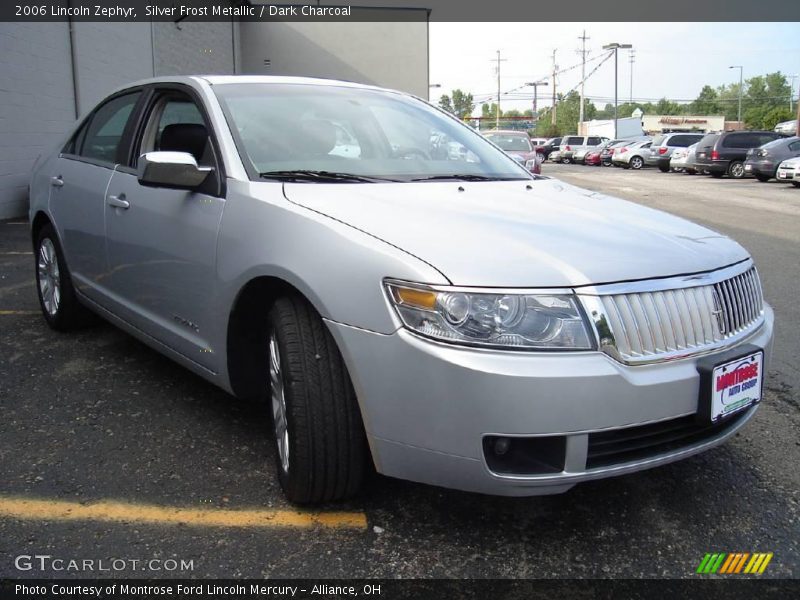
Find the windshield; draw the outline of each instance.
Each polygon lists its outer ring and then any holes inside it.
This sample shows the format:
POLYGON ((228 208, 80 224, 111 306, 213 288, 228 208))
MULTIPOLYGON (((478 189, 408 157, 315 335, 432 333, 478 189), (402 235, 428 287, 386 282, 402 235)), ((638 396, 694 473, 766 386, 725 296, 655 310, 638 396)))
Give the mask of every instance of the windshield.
POLYGON ((528 152, 532 150, 529 138, 525 135, 520 135, 497 133, 486 133, 484 136, 505 151, 521 151, 528 152))
POLYGON ((423 102, 401 94, 369 89, 327 85, 260 83, 214 85, 242 158, 252 178, 262 177, 280 179, 297 174, 294 180, 315 181, 337 180, 350 182, 403 181, 455 178, 488 179, 531 179, 530 175, 514 161, 491 145, 472 129, 423 102))

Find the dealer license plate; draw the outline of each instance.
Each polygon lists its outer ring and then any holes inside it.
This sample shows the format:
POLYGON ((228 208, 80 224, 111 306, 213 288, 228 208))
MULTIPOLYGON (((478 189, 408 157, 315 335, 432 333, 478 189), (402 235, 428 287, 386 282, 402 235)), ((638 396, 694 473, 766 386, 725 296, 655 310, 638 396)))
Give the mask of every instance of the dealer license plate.
POLYGON ((749 165, 745 165, 745 171, 752 171, 752 165, 751 165, 747 164, 749 165))
POLYGON ((778 171, 778 178, 784 179, 788 179, 789 177, 789 172, 778 171))
POLYGON ((711 403, 711 419, 715 421, 746 408, 760 401, 762 392, 763 372, 763 352, 759 351, 754 353, 717 366, 713 369, 711 403))

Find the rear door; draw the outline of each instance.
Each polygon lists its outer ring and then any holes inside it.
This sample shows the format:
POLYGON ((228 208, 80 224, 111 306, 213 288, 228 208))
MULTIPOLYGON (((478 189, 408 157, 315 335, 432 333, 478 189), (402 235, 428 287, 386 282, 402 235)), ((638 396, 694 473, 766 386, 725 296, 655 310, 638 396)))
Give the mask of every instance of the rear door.
POLYGON ((117 95, 104 102, 89 116, 64 148, 56 163, 56 168, 51 177, 50 211, 55 223, 74 282, 83 294, 102 304, 105 273, 107 269, 104 218, 106 190, 123 146, 123 139, 129 134, 133 115, 142 95, 141 90, 117 95))
POLYGON ((720 136, 717 134, 707 134, 699 141, 696 150, 695 157, 696 163, 711 163, 711 153, 716 142, 720 136))
POLYGON ((194 362, 217 372, 217 349, 208 346, 215 320, 224 317, 211 314, 209 308, 216 293, 216 250, 217 236, 224 206, 224 176, 218 150, 208 118, 199 98, 186 88, 160 87, 155 89, 144 111, 144 119, 134 140, 128 163, 118 167, 109 185, 107 194, 106 227, 110 273, 108 285, 115 294, 116 312, 138 328, 194 362), (194 191, 140 185, 134 166, 142 153, 159 150, 190 152, 200 165, 215 169, 201 187, 194 191))

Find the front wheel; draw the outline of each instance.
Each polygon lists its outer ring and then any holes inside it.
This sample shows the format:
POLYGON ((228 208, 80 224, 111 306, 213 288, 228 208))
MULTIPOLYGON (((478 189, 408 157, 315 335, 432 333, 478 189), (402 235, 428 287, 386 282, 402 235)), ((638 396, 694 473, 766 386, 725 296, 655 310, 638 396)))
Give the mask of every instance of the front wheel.
POLYGON ((43 315, 48 325, 55 330, 64 331, 75 329, 87 323, 90 316, 89 311, 78 301, 60 244, 54 228, 51 224, 46 224, 38 232, 34 240, 37 293, 43 315))
POLYGON ((768 182, 771 178, 771 177, 761 174, 756 174, 755 176, 758 181, 764 183, 768 182))
POLYGON ((670 172, 671 168, 668 166, 659 165, 659 170, 664 173, 666 173, 670 172))
POLYGON ((708 172, 711 176, 718 179, 723 177, 724 173, 723 172, 715 171, 712 171, 708 172))
POLYGON ((367 447, 361 418, 356 398, 345 364, 331 335, 318 313, 304 300, 295 296, 277 299, 269 313, 269 372, 272 421, 275 437, 276 463, 281 486, 289 501, 301 504, 320 503, 344 499, 357 493, 361 486, 366 466, 367 447))

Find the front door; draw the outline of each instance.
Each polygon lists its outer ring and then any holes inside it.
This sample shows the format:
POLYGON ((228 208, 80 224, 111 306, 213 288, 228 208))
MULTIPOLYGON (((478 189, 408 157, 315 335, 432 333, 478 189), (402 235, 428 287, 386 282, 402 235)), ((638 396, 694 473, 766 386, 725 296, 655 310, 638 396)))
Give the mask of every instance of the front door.
POLYGON ((109 269, 108 284, 118 305, 114 310, 130 323, 189 359, 213 371, 218 371, 215 348, 208 347, 213 319, 222 319, 226 316, 210 314, 211 299, 215 295, 216 241, 225 202, 221 192, 222 177, 209 135, 208 122, 196 103, 185 92, 163 91, 154 96, 150 104, 146 123, 134 144, 135 156, 151 151, 163 150, 188 152, 194 155, 199 165, 213 167, 214 171, 199 190, 189 191, 140 185, 132 167, 119 166, 113 176, 107 192, 106 229, 109 269))
POLYGON ((51 174, 50 211, 54 218, 74 284, 85 295, 102 304, 103 275, 107 269, 104 232, 105 193, 115 167, 125 131, 141 92, 134 92, 115 97, 98 107, 71 139, 56 162, 55 169, 51 174))

